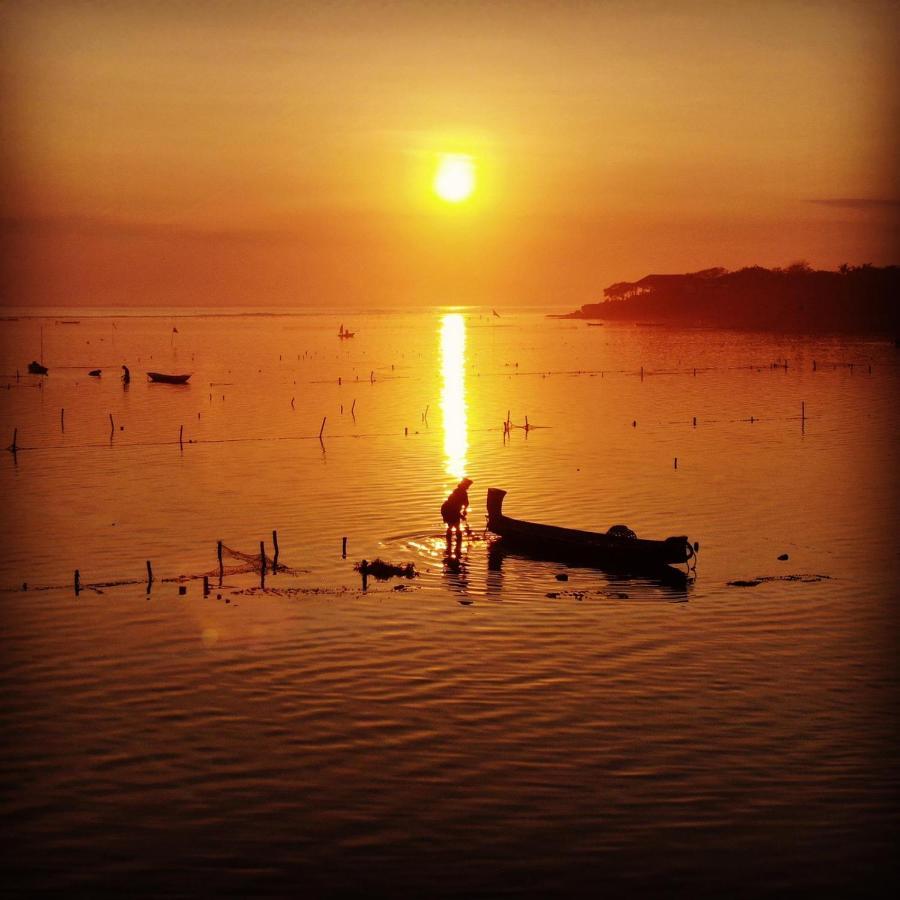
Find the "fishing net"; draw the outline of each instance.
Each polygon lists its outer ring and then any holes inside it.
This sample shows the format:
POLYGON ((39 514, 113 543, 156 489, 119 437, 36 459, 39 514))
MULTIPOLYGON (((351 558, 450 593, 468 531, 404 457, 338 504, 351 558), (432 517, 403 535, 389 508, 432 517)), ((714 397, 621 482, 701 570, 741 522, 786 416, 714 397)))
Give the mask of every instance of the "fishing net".
MULTIPOLYGON (((267 555, 246 553, 221 544, 222 556, 222 564, 221 569, 217 566, 211 570, 164 577, 151 576, 148 563, 148 578, 128 578, 89 582, 80 580, 78 571, 76 569, 75 586, 76 594, 82 591, 92 591, 101 595, 105 589, 142 584, 150 585, 155 582, 164 583, 182 583, 207 578, 245 574, 261 575, 279 573, 290 575, 309 574, 309 569, 287 566, 279 561, 276 566, 274 558, 267 555)), ((25 582, 21 586, 13 588, 0 586, 0 592, 23 591, 42 591, 72 588, 72 583, 60 584, 37 584, 25 582)))
MULTIPOLYGON (((222 573, 227 576, 259 572, 264 568, 266 572, 277 572, 293 575, 300 574, 309 571, 305 569, 290 567, 280 562, 276 564, 274 558, 259 552, 253 554, 244 552, 227 546, 223 542, 222 546, 222 573)), ((221 570, 217 567, 210 571, 201 573, 200 577, 206 576, 213 577, 219 576, 221 570)))

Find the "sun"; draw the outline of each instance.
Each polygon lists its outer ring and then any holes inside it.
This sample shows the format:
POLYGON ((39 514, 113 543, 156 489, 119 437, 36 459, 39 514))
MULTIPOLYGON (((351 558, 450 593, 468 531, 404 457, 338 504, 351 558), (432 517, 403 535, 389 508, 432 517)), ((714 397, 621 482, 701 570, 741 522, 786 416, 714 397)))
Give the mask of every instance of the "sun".
POLYGON ((471 156, 460 154, 445 154, 440 159, 433 183, 434 190, 441 199, 451 203, 459 203, 468 199, 473 193, 475 186, 475 170, 474 161, 471 156))

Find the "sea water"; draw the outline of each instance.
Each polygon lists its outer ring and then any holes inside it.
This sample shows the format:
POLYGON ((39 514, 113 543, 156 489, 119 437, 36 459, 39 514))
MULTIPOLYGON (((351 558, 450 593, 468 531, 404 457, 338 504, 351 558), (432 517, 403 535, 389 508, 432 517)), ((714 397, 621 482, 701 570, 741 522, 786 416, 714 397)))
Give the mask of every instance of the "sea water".
POLYGON ((542 310, 443 308, 420 311, 259 312, 70 310, 14 311, 0 325, 0 443, 18 446, 0 461, 5 537, 0 555, 3 636, 2 721, 9 739, 2 760, 7 876, 18 891, 282 894, 297 885, 318 894, 368 890, 415 896, 563 893, 590 882, 633 893, 847 888, 891 876, 897 831, 896 664, 898 350, 886 339, 784 336, 558 320, 542 310), (493 559, 483 532, 486 488, 506 489, 506 514, 594 531, 625 523, 643 538, 685 534, 700 545, 696 571, 686 582, 623 576, 510 554, 493 559), (472 479, 469 537, 447 554, 439 506, 463 475, 472 479), (377 557, 415 566, 419 577, 363 584, 354 564, 377 557), (275 530, 283 572, 230 574, 229 549, 272 557, 275 530), (147 371, 191 375, 185 386, 148 382, 147 371), (226 576, 218 582, 217 542, 226 547, 226 576), (25 373, 32 358, 49 366, 46 378, 25 373))

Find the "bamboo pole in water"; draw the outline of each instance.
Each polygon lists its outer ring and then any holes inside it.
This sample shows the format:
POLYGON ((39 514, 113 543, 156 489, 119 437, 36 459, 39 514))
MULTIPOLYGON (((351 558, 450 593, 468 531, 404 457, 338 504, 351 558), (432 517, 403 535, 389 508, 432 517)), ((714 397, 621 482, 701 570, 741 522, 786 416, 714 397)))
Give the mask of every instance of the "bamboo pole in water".
POLYGON ((261 539, 260 544, 260 573, 261 587, 265 588, 266 563, 264 545, 264 543, 261 539))

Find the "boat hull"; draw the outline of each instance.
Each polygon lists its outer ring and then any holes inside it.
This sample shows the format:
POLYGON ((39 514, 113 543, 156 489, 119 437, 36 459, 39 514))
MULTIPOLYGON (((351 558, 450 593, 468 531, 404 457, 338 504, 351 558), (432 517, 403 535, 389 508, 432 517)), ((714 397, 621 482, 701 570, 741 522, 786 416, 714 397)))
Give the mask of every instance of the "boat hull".
POLYGON ((506 491, 490 488, 487 497, 488 530, 502 538, 505 544, 540 556, 564 559, 573 563, 607 568, 642 569, 687 563, 693 555, 693 550, 686 536, 675 536, 660 540, 650 540, 577 530, 514 519, 502 514, 502 504, 506 491))
POLYGON ((147 372, 148 378, 151 382, 174 384, 186 384, 191 376, 190 374, 185 374, 171 375, 153 372, 147 372))

